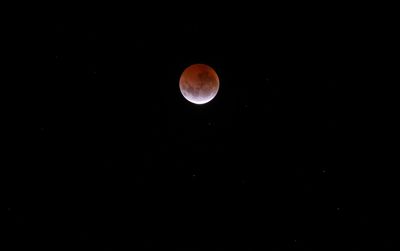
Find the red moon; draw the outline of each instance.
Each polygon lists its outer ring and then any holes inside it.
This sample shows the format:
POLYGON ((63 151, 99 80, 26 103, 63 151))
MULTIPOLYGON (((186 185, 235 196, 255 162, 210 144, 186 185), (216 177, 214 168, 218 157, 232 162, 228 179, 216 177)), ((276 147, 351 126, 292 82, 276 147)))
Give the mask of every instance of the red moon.
POLYGON ((216 95, 219 89, 219 79, 217 74, 214 69, 207 65, 203 64, 193 64, 185 69, 180 78, 179 84, 180 90, 183 96, 189 101, 195 104, 203 104, 207 103, 213 99, 216 95))

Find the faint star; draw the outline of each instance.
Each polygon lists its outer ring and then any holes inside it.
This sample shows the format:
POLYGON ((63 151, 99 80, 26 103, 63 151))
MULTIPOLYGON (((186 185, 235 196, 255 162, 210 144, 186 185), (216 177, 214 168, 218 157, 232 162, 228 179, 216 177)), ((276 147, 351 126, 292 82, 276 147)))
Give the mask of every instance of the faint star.
POLYGON ((326 171, 325 168, 324 170, 323 168, 322 173, 324 173, 325 175, 326 171))

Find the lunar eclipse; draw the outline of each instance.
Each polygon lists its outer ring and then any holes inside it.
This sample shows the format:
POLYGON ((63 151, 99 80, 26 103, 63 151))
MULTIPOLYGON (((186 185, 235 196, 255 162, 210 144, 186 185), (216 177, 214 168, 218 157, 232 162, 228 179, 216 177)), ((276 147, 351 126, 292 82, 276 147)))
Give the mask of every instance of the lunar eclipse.
POLYGON ((179 84, 180 90, 183 96, 189 101, 193 103, 198 105, 207 103, 211 101, 216 95, 219 89, 219 79, 217 74, 214 69, 207 65, 203 64, 193 64, 185 69, 182 74, 180 78, 179 84))

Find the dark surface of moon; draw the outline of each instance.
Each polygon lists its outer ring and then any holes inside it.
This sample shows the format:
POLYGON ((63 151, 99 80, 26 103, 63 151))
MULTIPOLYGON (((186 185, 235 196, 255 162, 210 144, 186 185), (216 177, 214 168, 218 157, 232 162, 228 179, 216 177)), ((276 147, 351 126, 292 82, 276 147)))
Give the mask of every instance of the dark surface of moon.
POLYGON ((183 96, 189 101, 195 104, 203 104, 207 103, 213 99, 216 95, 219 89, 219 79, 217 74, 210 66, 203 64, 194 64, 185 69, 180 78, 179 84, 180 90, 183 96))

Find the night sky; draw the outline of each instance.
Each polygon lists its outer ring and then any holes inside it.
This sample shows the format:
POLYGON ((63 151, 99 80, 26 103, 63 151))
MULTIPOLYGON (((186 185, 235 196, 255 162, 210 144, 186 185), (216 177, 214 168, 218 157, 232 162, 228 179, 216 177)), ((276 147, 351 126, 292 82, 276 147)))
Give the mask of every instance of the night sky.
MULTIPOLYGON (((224 15, 218 12, 199 15, 183 13, 181 18, 166 16, 155 21, 152 16, 127 15, 128 10, 93 18, 59 18, 53 24, 47 50, 51 49, 49 67, 25 64, 34 74, 35 81, 20 85, 22 96, 18 108, 21 112, 13 122, 16 134, 11 149, 13 160, 8 172, 8 238, 15 248, 51 245, 55 251, 67 246, 71 250, 163 250, 170 247, 179 250, 327 250, 363 250, 372 246, 381 250, 394 248, 394 238, 388 228, 390 203, 375 187, 385 187, 383 172, 376 172, 380 158, 371 154, 367 145, 373 140, 359 120, 369 112, 353 95, 355 89, 353 73, 359 71, 357 32, 361 29, 358 22, 350 22, 352 14, 322 11, 311 14, 299 12, 265 10, 241 15, 232 12, 224 15), (195 105, 184 99, 179 90, 179 76, 185 68, 194 63, 204 63, 214 68, 220 78, 220 88, 216 97, 206 105, 195 105)), ((33 75, 18 78, 28 79, 33 75)))

